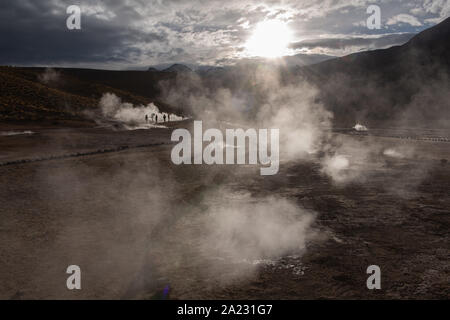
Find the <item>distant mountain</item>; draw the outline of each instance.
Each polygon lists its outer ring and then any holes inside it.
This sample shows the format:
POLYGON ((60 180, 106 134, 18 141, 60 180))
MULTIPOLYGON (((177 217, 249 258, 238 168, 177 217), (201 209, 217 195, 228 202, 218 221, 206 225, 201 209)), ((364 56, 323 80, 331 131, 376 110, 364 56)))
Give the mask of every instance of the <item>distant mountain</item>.
POLYGON ((379 74, 384 73, 386 74, 392 71, 400 71, 399 68, 406 72, 412 71, 408 66, 414 67, 427 66, 438 63, 443 64, 448 67, 450 64, 449 58, 450 50, 450 18, 448 18, 441 23, 418 34, 405 44, 400 46, 395 46, 388 49, 383 49, 356 53, 340 58, 329 60, 314 66, 311 70, 318 71, 329 74, 339 72, 347 72, 355 74, 359 74, 375 72, 379 74))
POLYGON ((358 53, 340 58, 316 55, 299 55, 273 60, 259 59, 245 60, 234 66, 221 67, 197 66, 194 70, 183 64, 174 64, 160 71, 152 67, 147 71, 119 71, 55 68, 49 82, 43 81, 47 72, 45 68, 26 68, 0 67, 0 120, 15 120, 63 119, 83 116, 83 110, 97 108, 100 97, 106 92, 111 92, 134 104, 146 104, 154 101, 163 111, 189 114, 190 110, 186 97, 190 94, 214 94, 217 89, 225 88, 245 100, 247 116, 252 116, 253 110, 266 102, 267 87, 261 76, 277 74, 282 84, 297 84, 303 80, 313 84, 318 88, 317 101, 333 112, 335 125, 352 127, 357 121, 368 127, 408 125, 450 127, 450 18, 437 25, 416 35, 407 44, 386 49, 358 53), (182 95, 173 95, 172 92, 182 92, 182 95))
POLYGON ((209 73, 220 72, 226 69, 224 67, 208 66, 199 66, 194 70, 199 74, 205 74, 209 73))
POLYGON ((450 96, 450 17, 441 23, 418 34, 405 44, 387 49, 370 51, 352 54, 344 57, 330 60, 317 64, 297 69, 296 74, 316 84, 320 89, 320 99, 326 107, 334 112, 336 122, 345 125, 350 125, 355 122, 363 122, 375 125, 418 125, 431 124, 443 127, 450 127, 450 111, 448 107, 448 103, 450 96))
POLYGON ((297 54, 297 55, 282 57, 283 61, 285 62, 287 66, 306 66, 315 64, 336 58, 337 57, 327 55, 317 54, 297 54))
POLYGON ((42 76, 47 73, 47 68, 0 67, 0 121, 13 121, 80 120, 85 119, 85 111, 93 111, 98 109, 100 99, 104 93, 112 93, 135 105, 146 104, 153 102, 164 112, 176 112, 174 108, 158 99, 160 93, 159 82, 175 78, 172 73, 137 71, 116 71, 81 69, 68 69, 58 68, 52 69, 58 78, 53 81, 43 81, 42 76))
POLYGON ((192 73, 193 71, 193 70, 186 66, 182 64, 173 64, 173 65, 161 71, 163 72, 167 72, 182 73, 192 73))
POLYGON ((337 58, 333 56, 317 54, 297 54, 297 55, 281 57, 277 59, 259 58, 248 58, 239 60, 233 65, 224 66, 204 65, 199 65, 187 63, 165 64, 149 67, 148 71, 174 72, 194 72, 200 74, 204 74, 212 72, 221 72, 228 68, 241 67, 244 65, 265 64, 272 65, 281 65, 290 67, 295 66, 306 66, 337 58))
POLYGON ((150 67, 146 70, 149 72, 158 72, 159 70, 155 68, 151 67, 150 67))
POLYGON ((288 67, 299 67, 312 65, 318 63, 337 58, 333 56, 317 54, 299 54, 289 56, 285 56, 274 59, 271 58, 257 57, 240 59, 236 64, 226 67, 226 69, 240 68, 249 66, 250 67, 257 65, 261 66, 262 65, 272 66, 284 68, 288 67))

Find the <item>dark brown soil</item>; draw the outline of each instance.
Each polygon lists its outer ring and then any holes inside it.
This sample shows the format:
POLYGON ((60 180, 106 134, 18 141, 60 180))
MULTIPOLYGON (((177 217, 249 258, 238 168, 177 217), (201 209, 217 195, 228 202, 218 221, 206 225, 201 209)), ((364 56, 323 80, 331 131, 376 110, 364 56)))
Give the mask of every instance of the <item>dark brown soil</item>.
MULTIPOLYGON (((322 173, 316 161, 281 162, 279 175, 262 177, 257 169, 246 166, 175 166, 170 161, 171 145, 149 146, 161 142, 169 142, 170 129, 118 132, 100 128, 79 128, 32 128, 34 135, 0 136, 0 162, 44 158, 49 155, 69 154, 129 146, 149 145, 120 151, 28 163, 0 166, 0 299, 74 299, 85 298, 142 299, 163 298, 165 287, 171 299, 313 299, 317 298, 376 299, 449 299, 449 248, 450 166, 440 159, 450 159, 450 144, 443 142, 417 141, 401 142, 414 144, 418 155, 413 158, 388 160, 381 166, 366 166, 364 180, 338 186, 322 173), (273 195, 291 200, 300 207, 315 211, 317 215, 314 226, 319 235, 309 241, 305 252, 288 254, 248 268, 248 272, 237 274, 238 262, 224 260, 220 269, 208 268, 210 257, 198 253, 205 229, 196 219, 212 191, 223 188, 238 193, 250 193, 253 198, 264 198, 273 195), (82 291, 69 291, 66 287, 66 267, 72 264, 80 265, 82 272, 82 291), (366 268, 373 263, 381 268, 382 289, 371 291, 366 288, 366 268)), ((397 145, 399 139, 376 137, 376 141, 387 146, 397 145)))

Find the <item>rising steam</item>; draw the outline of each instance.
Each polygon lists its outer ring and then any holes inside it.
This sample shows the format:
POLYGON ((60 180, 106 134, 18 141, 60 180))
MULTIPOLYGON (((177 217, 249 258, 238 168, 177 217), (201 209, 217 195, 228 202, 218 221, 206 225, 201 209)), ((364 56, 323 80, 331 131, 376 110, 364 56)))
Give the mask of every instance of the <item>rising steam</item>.
MULTIPOLYGON (((371 167, 370 163, 376 167, 384 166, 385 158, 399 157, 396 153, 389 151, 383 153, 383 148, 368 136, 364 142, 350 135, 332 134, 334 114, 325 108, 324 104, 320 98, 322 89, 299 76, 292 81, 283 76, 283 70, 269 66, 260 66, 254 67, 242 66, 216 76, 210 76, 205 79, 195 74, 179 75, 174 83, 162 82, 161 87, 164 99, 174 105, 181 106, 195 118, 211 123, 227 124, 235 127, 276 128, 280 130, 280 162, 305 160, 319 162, 322 168, 321 172, 340 185, 356 181, 363 182, 367 178, 367 170, 371 167), (380 159, 380 154, 385 157, 380 159)), ((369 128, 358 122, 352 129, 361 132, 367 132, 369 128)), ((408 151, 406 154, 409 158, 414 152, 408 151)))
POLYGON ((234 200, 224 201, 224 192, 219 195, 223 200, 212 204, 209 208, 205 221, 207 233, 207 240, 203 244, 203 250, 210 250, 212 255, 220 255, 238 261, 243 260, 274 259, 293 252, 298 253, 304 250, 307 242, 314 234, 311 228, 314 217, 313 213, 299 207, 294 203, 280 197, 271 197, 263 199, 252 198, 249 194, 240 194, 237 202, 235 194, 225 194, 225 199, 234 196, 234 200))
POLYGON ((178 121, 183 120, 183 117, 170 113, 161 112, 157 106, 153 103, 146 105, 135 106, 131 103, 123 102, 119 97, 112 93, 105 93, 102 97, 99 104, 101 109, 102 114, 106 119, 113 120, 123 123, 128 129, 140 129, 161 127, 165 126, 158 124, 164 122, 164 116, 167 120, 174 121, 178 121), (148 122, 146 119, 147 115, 148 122))
POLYGON ((51 84, 58 83, 60 80, 61 76, 60 72, 57 71, 51 68, 46 68, 44 72, 38 76, 38 80, 43 83, 46 84, 51 84))

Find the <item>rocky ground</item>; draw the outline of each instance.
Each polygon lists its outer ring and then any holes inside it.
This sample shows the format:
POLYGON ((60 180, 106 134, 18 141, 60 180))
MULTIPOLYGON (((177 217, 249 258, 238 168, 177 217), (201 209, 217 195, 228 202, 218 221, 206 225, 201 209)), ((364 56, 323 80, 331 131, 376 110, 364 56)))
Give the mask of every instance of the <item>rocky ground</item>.
MULTIPOLYGON (((147 299, 169 298, 174 299, 311 299, 315 298, 384 299, 450 298, 449 255, 450 163, 450 145, 444 141, 421 140, 407 141, 399 138, 358 136, 361 141, 389 147, 410 144, 414 147, 414 156, 402 158, 380 156, 363 167, 363 178, 344 184, 337 184, 324 174, 315 158, 282 163, 276 176, 259 176, 259 168, 244 166, 175 166, 170 161, 170 128, 132 131, 113 131, 109 128, 5 126, 1 132, 19 132, 30 131, 34 133, 0 136, 0 299, 76 299, 80 298, 147 299), (221 227, 214 218, 214 208, 267 208, 274 211, 286 201, 298 208, 299 220, 304 212, 314 216, 310 236, 305 236, 306 247, 273 255, 280 245, 269 251, 261 250, 261 242, 239 243, 240 250, 220 251, 225 244, 212 231, 221 227), (73 264, 80 265, 82 272, 82 291, 69 291, 66 287, 66 267, 73 264), (366 288, 366 267, 377 264, 381 269, 382 289, 371 291, 366 288)), ((275 243, 284 235, 278 230, 268 229, 267 236, 275 243)), ((228 239, 242 240, 241 234, 232 235, 228 239)))

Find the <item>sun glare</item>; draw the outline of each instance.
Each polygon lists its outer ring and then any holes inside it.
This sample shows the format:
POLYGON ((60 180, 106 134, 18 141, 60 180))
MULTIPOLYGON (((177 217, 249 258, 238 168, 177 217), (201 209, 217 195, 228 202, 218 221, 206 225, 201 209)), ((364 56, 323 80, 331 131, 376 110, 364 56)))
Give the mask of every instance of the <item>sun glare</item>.
POLYGON ((287 23, 277 20, 269 20, 261 22, 257 25, 252 35, 246 44, 247 53, 252 56, 272 58, 280 57, 288 54, 289 50, 288 46, 292 39, 292 33, 286 24, 287 23))

